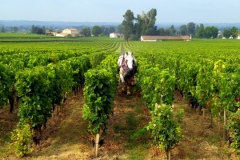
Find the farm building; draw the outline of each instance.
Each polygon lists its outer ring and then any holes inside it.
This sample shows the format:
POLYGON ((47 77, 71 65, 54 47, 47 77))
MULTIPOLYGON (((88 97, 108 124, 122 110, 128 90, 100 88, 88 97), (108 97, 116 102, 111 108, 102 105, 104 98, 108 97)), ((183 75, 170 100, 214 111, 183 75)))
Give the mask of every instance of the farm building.
POLYGON ((65 33, 66 34, 62 33, 56 33, 55 36, 58 37, 67 37, 69 35, 65 33))
POLYGON ((54 36, 57 36, 55 35, 59 33, 56 32, 52 32, 50 33, 54 36))
POLYGON ((110 33, 110 38, 123 38, 123 34, 118 33, 114 32, 112 33, 110 33))
POLYGON ((75 37, 79 35, 79 33, 77 29, 73 28, 66 28, 68 29, 64 29, 61 33, 57 33, 56 36, 59 37, 67 37, 68 35, 72 35, 70 36, 75 37))
POLYGON ((191 36, 141 36, 141 41, 151 41, 153 42, 157 41, 172 40, 176 40, 189 41, 191 40, 191 36))

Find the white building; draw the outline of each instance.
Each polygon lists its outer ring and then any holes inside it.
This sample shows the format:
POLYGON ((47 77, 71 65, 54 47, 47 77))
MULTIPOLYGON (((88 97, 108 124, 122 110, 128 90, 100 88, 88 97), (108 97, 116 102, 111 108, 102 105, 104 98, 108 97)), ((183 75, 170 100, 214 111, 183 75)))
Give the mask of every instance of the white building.
POLYGON ((123 34, 118 33, 114 32, 112 33, 110 33, 110 38, 122 38, 123 36, 123 34))
POLYGON ((57 37, 67 37, 68 35, 72 35, 70 36, 75 37, 79 35, 79 33, 77 29, 73 28, 66 28, 68 29, 64 29, 61 33, 56 34, 57 37))

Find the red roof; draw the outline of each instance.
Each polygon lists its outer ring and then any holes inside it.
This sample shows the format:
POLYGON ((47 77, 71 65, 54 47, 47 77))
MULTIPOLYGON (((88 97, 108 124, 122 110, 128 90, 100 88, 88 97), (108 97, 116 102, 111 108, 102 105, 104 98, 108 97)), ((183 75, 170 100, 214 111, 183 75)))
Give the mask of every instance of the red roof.
POLYGON ((141 40, 144 40, 149 41, 147 40, 151 41, 152 39, 152 41, 163 40, 190 40, 190 37, 188 36, 141 36, 141 40))

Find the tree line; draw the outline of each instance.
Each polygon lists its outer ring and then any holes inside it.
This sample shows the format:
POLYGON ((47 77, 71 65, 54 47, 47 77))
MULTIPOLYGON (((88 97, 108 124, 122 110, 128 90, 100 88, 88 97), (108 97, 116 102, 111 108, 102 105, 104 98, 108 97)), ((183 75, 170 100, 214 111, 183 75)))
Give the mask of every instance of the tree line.
POLYGON ((85 27, 80 30, 80 34, 83 36, 88 37, 92 35, 95 36, 109 36, 110 33, 115 32, 116 32, 116 28, 118 27, 112 26, 106 27, 108 26, 102 26, 96 25, 91 28, 89 27, 85 27))
MULTIPOLYGON (((125 40, 137 40, 143 35, 171 36, 181 36, 190 35, 195 38, 220 38, 224 37, 227 38, 232 37, 233 39, 237 38, 239 33, 238 28, 234 26, 231 28, 226 28, 221 33, 216 26, 204 26, 201 22, 200 26, 193 22, 189 22, 188 24, 183 24, 177 29, 172 25, 168 28, 160 27, 158 30, 158 26, 155 25, 157 12, 155 9, 151 9, 146 15, 143 11, 141 15, 134 16, 133 11, 129 10, 125 13, 123 22, 117 26, 102 26, 96 25, 92 27, 87 26, 80 28, 79 32, 83 36, 87 37, 94 36, 109 36, 110 33, 114 32, 123 33, 125 40)), ((53 31, 52 29, 32 25, 31 30, 30 28, 30 33, 37 34, 46 34, 53 31)), ((15 26, 5 27, 3 25, 0 29, 1 33, 11 32, 12 33, 16 33, 19 31, 19 27, 15 26)))
POLYGON ((109 36, 110 33, 115 32, 119 33, 123 33, 124 35, 125 40, 139 40, 142 34, 143 35, 169 36, 183 36, 190 35, 195 38, 220 38, 224 37, 227 38, 231 37, 236 38, 238 35, 238 29, 234 26, 231 28, 224 29, 223 32, 219 32, 219 29, 215 26, 206 26, 205 28, 203 24, 198 25, 193 22, 189 22, 188 24, 181 25, 179 29, 178 30, 172 25, 168 28, 159 28, 159 30, 155 24, 156 18, 156 11, 157 10, 153 9, 146 14, 142 11, 142 15, 138 15, 136 19, 130 10, 128 10, 124 16, 123 15, 124 19, 123 22, 119 25, 115 27, 113 26, 109 27, 101 26, 96 25, 91 28, 89 27, 85 27, 80 30, 80 34, 86 37, 88 37, 92 35, 95 36, 109 36))
POLYGON ((18 32, 19 28, 17 26, 13 26, 7 27, 2 26, 0 31, 1 33, 10 32, 14 32, 14 33, 18 32))
MULTIPOLYGON (((79 31, 81 35, 86 37, 95 36, 109 36, 110 33, 114 32, 123 33, 125 41, 132 40, 139 40, 142 35, 170 36, 184 36, 188 35, 194 38, 223 38, 221 37, 230 38, 228 37, 234 38, 238 37, 239 32, 237 27, 233 26, 232 28, 225 28, 222 32, 215 26, 204 26, 201 22, 199 25, 193 22, 189 22, 188 24, 183 24, 177 29, 172 25, 168 28, 159 27, 155 24, 156 22, 157 10, 153 8, 146 13, 143 11, 135 17, 134 14, 131 10, 127 10, 123 16, 123 22, 117 26, 103 26, 96 25, 91 27, 87 26, 76 27, 79 31)), ((43 26, 44 27, 35 26, 33 25, 30 29, 30 33, 39 34, 46 34, 53 31, 52 29, 47 29, 43 26)), ((15 26, 7 27, 2 26, 0 32, 4 33, 5 32, 12 32, 16 33, 19 29, 15 26)))
MULTIPOLYGON (((115 32, 116 32, 116 29, 118 29, 118 32, 122 32, 122 26, 102 26, 96 25, 92 27, 85 26, 83 27, 76 27, 79 31, 82 36, 89 37, 93 35, 94 36, 109 36, 110 33, 115 32)), ((31 28, 25 28, 14 26, 7 27, 1 26, 0 29, 0 33, 7 33, 11 32, 12 33, 16 33, 22 30, 35 34, 49 34, 49 32, 53 32, 54 30, 55 29, 47 28, 44 26, 41 27, 39 26, 32 25, 31 28)), ((59 32, 61 31, 56 31, 59 32)), ((73 28, 75 28, 74 26, 73 28)))
POLYGON ((172 25, 168 28, 159 28, 158 30, 156 25, 155 25, 157 13, 157 10, 153 8, 145 14, 144 10, 141 15, 139 14, 135 17, 133 12, 131 10, 127 10, 123 17, 124 18, 122 22, 124 38, 126 41, 131 40, 137 40, 143 35, 167 36, 183 36, 188 35, 197 38, 218 38, 216 37, 222 38, 223 35, 226 39, 232 36, 232 38, 236 38, 238 35, 238 30, 234 25, 232 28, 228 29, 224 29, 222 33, 219 33, 218 27, 214 26, 208 26, 204 27, 204 26, 201 22, 200 26, 193 22, 189 22, 188 24, 184 24, 180 26, 179 30, 175 29, 174 25, 172 25))
POLYGON ((31 33, 38 34, 45 34, 46 32, 46 30, 44 26, 42 27, 35 26, 33 25, 31 29, 31 33))

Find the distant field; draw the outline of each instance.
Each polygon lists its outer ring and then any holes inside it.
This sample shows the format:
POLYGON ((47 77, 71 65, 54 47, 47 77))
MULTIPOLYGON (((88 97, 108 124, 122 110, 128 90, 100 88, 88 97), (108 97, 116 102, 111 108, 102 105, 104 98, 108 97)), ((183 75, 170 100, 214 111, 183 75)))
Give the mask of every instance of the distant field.
POLYGON ((0 37, 1 41, 3 39, 16 39, 14 38, 23 39, 33 39, 48 38, 53 38, 53 36, 40 35, 28 33, 0 33, 0 37))
POLYGON ((47 35, 42 35, 27 33, 0 33, 0 42, 47 42, 64 41, 94 41, 98 40, 109 41, 123 41, 123 39, 115 39, 107 37, 74 37, 70 38, 68 37, 62 38, 64 37, 58 37, 47 35))

